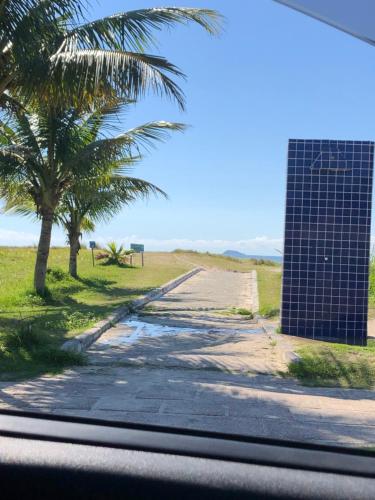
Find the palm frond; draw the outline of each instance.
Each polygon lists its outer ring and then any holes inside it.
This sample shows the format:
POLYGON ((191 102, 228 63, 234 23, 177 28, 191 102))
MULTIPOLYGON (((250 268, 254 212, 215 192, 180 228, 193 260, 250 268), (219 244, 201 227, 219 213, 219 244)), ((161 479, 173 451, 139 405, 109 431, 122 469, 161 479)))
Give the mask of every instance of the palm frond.
POLYGON ((86 1, 78 0, 2 0, 0 3, 0 27, 2 34, 11 35, 17 31, 21 32, 20 27, 26 27, 21 23, 33 21, 33 31, 45 21, 49 21, 55 20, 59 17, 63 17, 78 21, 83 18, 86 1))
POLYGON ((102 86, 103 91, 106 83, 120 96, 131 99, 137 99, 145 95, 147 91, 151 90, 158 95, 163 95, 176 100, 181 109, 184 109, 184 95, 181 89, 167 74, 183 77, 183 73, 175 66, 162 57, 118 50, 85 50, 62 51, 51 57, 52 66, 52 76, 55 82, 64 81, 69 85, 76 83, 75 92, 79 94, 86 93, 95 94, 97 89, 102 86))
POLYGON ((78 23, 82 19, 84 1, 78 0, 5 0, 0 5, 0 51, 1 55, 0 68, 0 94, 7 90, 18 92, 25 98, 29 98, 31 89, 36 88, 40 82, 48 79, 49 67, 49 54, 55 52, 55 47, 60 45, 66 30, 61 23, 60 18, 78 23))
POLYGON ((153 121, 137 127, 130 129, 126 132, 126 135, 137 148, 141 147, 148 148, 154 146, 154 142, 162 142, 169 138, 171 132, 175 131, 178 132, 184 132, 188 128, 186 124, 176 122, 160 121, 153 121))
POLYGON ((0 197, 4 202, 1 212, 5 214, 14 215, 19 215, 35 219, 36 217, 36 207, 28 191, 26 184, 22 183, 6 182, 0 182, 0 197))
POLYGON ((68 223, 64 223, 65 227, 70 224, 73 225, 74 221, 81 220, 85 216, 94 223, 99 222, 107 222, 114 216, 121 211, 124 206, 131 204, 140 199, 146 199, 152 195, 167 198, 167 194, 157 186, 145 180, 133 177, 119 175, 115 173, 108 178, 100 178, 93 182, 82 182, 78 184, 64 196, 60 205, 58 211, 68 223))
POLYGON ((97 139, 100 134, 104 137, 104 133, 117 130, 118 131, 121 121, 120 117, 124 114, 126 107, 136 102, 129 99, 116 97, 107 101, 95 107, 94 111, 85 114, 82 119, 79 128, 81 133, 87 130, 93 139, 97 139))
POLYGON ((37 7, 39 2, 38 0, 10 1, 2 0, 0 7, 1 7, 0 26, 2 32, 2 36, 13 33, 14 31, 25 16, 29 14, 31 10, 37 7))
POLYGON ((4 145, 0 147, 0 156, 4 159, 10 160, 14 160, 21 164, 25 162, 28 159, 33 159, 34 155, 33 151, 29 147, 21 145, 11 144, 9 145, 4 145))
POLYGON ((10 122, 13 126, 14 133, 13 137, 16 138, 18 145, 27 148, 30 154, 38 161, 43 161, 43 155, 41 149, 41 145, 39 142, 40 136, 39 123, 39 119, 38 115, 26 113, 25 110, 18 109, 12 113, 14 118, 10 122))
POLYGON ((176 24, 186 24, 193 21, 202 27, 212 35, 216 35, 220 33, 223 18, 216 11, 207 9, 185 8, 169 7, 167 8, 160 8, 142 9, 121 13, 90 22, 70 30, 65 37, 67 50, 82 48, 90 48, 95 49, 107 47, 117 50, 126 49, 143 52, 151 46, 155 46, 156 42, 152 32, 165 26, 170 27, 176 24))
POLYGON ((23 111, 24 112, 25 112, 25 108, 21 101, 13 96, 9 95, 8 93, 4 91, 4 92, 0 94, 0 109, 4 110, 6 112, 14 113, 23 111))
POLYGON ((95 231, 95 224, 93 221, 86 217, 83 217, 81 221, 81 225, 80 228, 82 232, 91 233, 95 231))
POLYGON ((133 160, 133 148, 139 153, 140 149, 152 146, 155 141, 162 141, 168 138, 171 131, 185 131, 186 125, 179 123, 161 121, 156 122, 150 122, 141 126, 133 128, 115 137, 100 139, 89 144, 85 147, 79 150, 69 163, 68 168, 77 172, 82 171, 82 167, 86 169, 86 179, 95 168, 98 172, 103 173, 107 165, 114 162, 118 164, 122 161, 127 166, 129 157, 133 160))

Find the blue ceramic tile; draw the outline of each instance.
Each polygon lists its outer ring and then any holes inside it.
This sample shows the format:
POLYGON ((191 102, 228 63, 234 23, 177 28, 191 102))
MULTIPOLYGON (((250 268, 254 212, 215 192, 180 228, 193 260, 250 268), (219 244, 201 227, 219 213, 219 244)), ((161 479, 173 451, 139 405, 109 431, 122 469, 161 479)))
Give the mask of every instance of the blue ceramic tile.
POLYGON ((367 337, 367 305, 370 240, 372 179, 374 143, 357 141, 303 140, 290 140, 289 145, 283 284, 281 325, 284 333, 301 336, 364 345, 367 337))

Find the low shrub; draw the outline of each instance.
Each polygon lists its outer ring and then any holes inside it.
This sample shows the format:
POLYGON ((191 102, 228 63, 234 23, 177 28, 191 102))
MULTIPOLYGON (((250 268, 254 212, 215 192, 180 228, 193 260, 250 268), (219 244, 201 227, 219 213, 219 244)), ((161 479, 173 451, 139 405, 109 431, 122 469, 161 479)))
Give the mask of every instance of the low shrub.
POLYGON ((32 306, 39 307, 45 305, 45 298, 44 298, 39 295, 34 291, 30 290, 31 291, 27 291, 23 297, 21 295, 19 302, 20 306, 32 306))
POLYGON ((90 313, 85 313, 78 311, 71 313, 64 311, 63 314, 64 319, 63 320, 63 326, 68 330, 78 330, 84 328, 88 326, 92 323, 96 321, 96 317, 93 313, 89 312, 90 313))
POLYGON ((229 310, 231 314, 235 314, 248 317, 246 318, 248 319, 253 319, 254 317, 254 315, 252 311, 246 308, 239 308, 233 307, 229 310))
POLYGON ((275 308, 271 306, 264 306, 259 309, 259 314, 263 317, 268 319, 276 317, 279 315, 280 311, 278 308, 275 308))
POLYGON ((42 372, 57 373, 62 369, 68 366, 77 365, 82 365, 86 363, 85 355, 62 351, 46 334, 39 331, 37 325, 33 323, 25 321, 21 321, 12 329, 5 333, 0 334, 0 378, 6 380, 27 376, 27 377, 38 374, 42 372))
POLYGON ((69 274, 63 270, 59 268, 48 268, 47 271, 47 280, 51 283, 60 282, 70 278, 69 274))
POLYGON ((96 254, 95 259, 100 260, 106 259, 108 264, 113 264, 121 266, 127 265, 130 260, 130 256, 134 254, 134 250, 127 250, 121 245, 117 246, 116 242, 110 242, 107 246, 106 251, 96 254))
POLYGON ((261 258, 262 259, 252 259, 255 266, 256 265, 274 266, 276 266, 279 264, 274 261, 269 259, 265 259, 261 258))
POLYGON ((3 351, 15 351, 21 349, 31 350, 36 347, 43 345, 46 341, 45 335, 40 334, 35 331, 32 322, 20 321, 18 325, 15 325, 15 328, 1 335, 0 339, 1 341, 1 346, 3 351))
POLYGON ((236 310, 236 314, 247 316, 249 316, 253 317, 253 315, 252 311, 246 308, 237 308, 236 310))

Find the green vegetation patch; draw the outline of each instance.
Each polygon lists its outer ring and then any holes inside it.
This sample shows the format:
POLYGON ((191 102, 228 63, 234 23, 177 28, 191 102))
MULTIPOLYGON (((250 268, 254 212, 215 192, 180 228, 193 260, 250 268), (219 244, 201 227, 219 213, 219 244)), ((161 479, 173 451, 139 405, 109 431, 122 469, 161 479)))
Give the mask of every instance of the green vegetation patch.
MULTIPOLYGON (((251 262, 234 259, 218 255, 195 252, 153 253, 145 253, 145 265, 142 269, 140 257, 136 255, 133 260, 133 267, 110 265, 96 261, 93 268, 90 250, 81 249, 78 258, 79 279, 74 279, 68 274, 69 248, 51 248, 47 278, 47 292, 43 298, 33 292, 32 282, 36 253, 36 248, 19 248, 1 247, 0 254, 2 269, 0 280, 0 376, 3 380, 18 377, 28 377, 44 373, 56 372, 73 363, 81 363, 81 359, 59 351, 59 346, 67 339, 79 334, 110 314, 117 307, 121 306, 197 266, 209 267, 234 271, 247 272, 256 268, 251 262), (29 347, 22 345, 10 347, 19 331, 32 324, 29 347)), ((274 266, 256 265, 261 306, 279 307, 280 268, 274 266)))
POLYGON ((259 314, 263 317, 269 319, 278 317, 278 316, 280 313, 280 309, 274 307, 270 304, 259 308, 259 314))
POLYGON ((66 367, 73 365, 82 365, 86 363, 84 355, 62 351, 54 341, 42 331, 38 331, 37 321, 35 318, 33 321, 19 320, 10 325, 7 331, 0 333, 0 380, 13 380, 28 377, 42 373, 57 373, 66 367))
POLYGON ((133 268, 97 263, 93 268, 90 250, 82 249, 78 257, 80 277, 76 280, 68 274, 69 248, 52 248, 49 261, 49 269, 47 273, 47 292, 43 298, 33 292, 32 283, 36 252, 36 248, 10 248, 2 247, 0 251, 2 270, 0 278, 0 379, 5 380, 30 377, 44 373, 57 373, 67 366, 83 363, 82 357, 61 351, 60 346, 67 339, 79 334, 110 314, 115 308, 121 306, 189 270, 194 266, 178 260, 175 256, 165 253, 145 254, 145 268, 141 267, 140 259, 135 259, 133 268))
POLYGON ((251 316, 253 319, 253 315, 252 311, 246 308, 239 308, 233 307, 231 310, 232 314, 235 314, 243 316, 251 316))
POLYGON ((217 311, 217 314, 227 316, 234 315, 238 315, 242 316, 246 319, 251 319, 255 318, 253 313, 250 309, 244 308, 231 307, 230 309, 219 311, 217 311))
POLYGON ((340 344, 332 344, 317 342, 310 342, 302 347, 298 348, 296 352, 300 357, 299 362, 294 362, 289 365, 289 375, 298 378, 303 384, 313 386, 331 386, 347 388, 354 388, 369 389, 375 387, 375 340, 369 340, 367 347, 351 346, 340 344))
POLYGON ((281 292, 281 266, 276 267, 262 266, 257 266, 256 270, 257 272, 259 303, 259 313, 263 316, 268 318, 275 317, 279 315, 281 292))
POLYGON ((371 308, 375 308, 375 256, 372 256, 370 261, 369 276, 369 305, 371 308))

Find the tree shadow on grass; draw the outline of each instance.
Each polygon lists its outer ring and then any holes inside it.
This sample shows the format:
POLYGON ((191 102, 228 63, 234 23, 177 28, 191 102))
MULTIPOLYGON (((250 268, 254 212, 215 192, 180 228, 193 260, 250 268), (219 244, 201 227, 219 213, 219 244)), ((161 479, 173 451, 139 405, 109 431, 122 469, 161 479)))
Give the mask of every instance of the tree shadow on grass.
MULTIPOLYGON (((146 287, 126 289, 117 288, 113 289, 107 287, 109 281, 103 280, 105 282, 95 281, 96 291, 112 299, 119 299, 103 304, 84 304, 70 295, 77 290, 77 286, 73 284, 63 288, 59 294, 45 301, 45 306, 25 309, 20 314, 13 311, 0 315, 0 352, 4 347, 5 337, 11 335, 17 336, 19 331, 29 328, 44 338, 46 344, 35 347, 31 352, 23 349, 23 353, 14 353, 8 357, 6 365, 0 358, 0 373, 6 371, 14 378, 25 378, 46 373, 56 373, 69 364, 69 359, 63 361, 57 360, 55 371, 52 362, 42 363, 43 351, 47 345, 52 349, 58 349, 62 342, 79 334, 91 327, 98 321, 104 319, 118 307, 126 304, 134 296, 144 295, 150 291, 153 287, 146 287)), ((75 360, 70 360, 74 365, 75 360)), ((79 284, 78 288, 83 289, 79 284)))
POLYGON ((123 269, 136 269, 136 267, 126 263, 117 263, 109 261, 105 261, 107 262, 102 262, 98 265, 105 267, 113 267, 123 269))
MULTIPOLYGON (((113 298, 125 299, 130 296, 134 296, 143 295, 148 293, 156 287, 147 287, 129 288, 125 287, 111 286, 116 282, 107 279, 97 278, 98 279, 86 278, 78 278, 77 280, 89 290, 93 290, 97 293, 99 293, 106 297, 113 298)), ((82 290, 86 290, 83 287, 82 290)))
POLYGON ((115 283, 115 282, 116 281, 98 277, 96 278, 87 278, 77 277, 76 280, 77 282, 81 283, 86 287, 101 291, 106 291, 109 287, 115 283))

